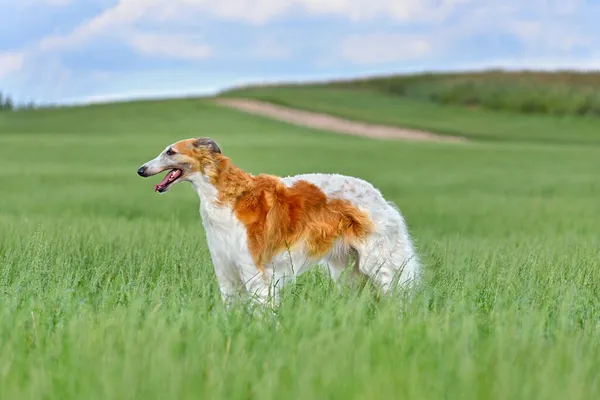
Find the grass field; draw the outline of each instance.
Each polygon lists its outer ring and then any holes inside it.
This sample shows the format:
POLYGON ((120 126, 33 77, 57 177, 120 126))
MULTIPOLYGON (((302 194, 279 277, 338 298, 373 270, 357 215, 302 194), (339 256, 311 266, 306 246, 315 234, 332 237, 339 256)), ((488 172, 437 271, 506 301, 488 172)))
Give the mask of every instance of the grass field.
MULTIPOLYGON (((476 141, 462 145, 387 142, 321 133, 215 107, 202 99, 17 112, 0 115, 0 228, 0 399, 249 399, 591 399, 600 397, 600 279, 598 238, 600 185, 598 132, 589 120, 562 120, 565 140, 551 119, 537 119, 539 125, 521 125, 503 115, 481 114, 473 120, 442 120, 452 109, 437 109, 439 121, 414 120, 415 124, 446 124, 447 129, 500 139, 504 128, 511 139, 529 138, 531 143, 511 141, 476 141), (287 294, 276 318, 253 319, 240 308, 228 314, 221 307, 198 211, 198 200, 189 185, 179 185, 162 197, 152 192, 157 179, 139 179, 135 170, 171 142, 193 136, 212 136, 239 166, 255 173, 291 174, 312 171, 352 174, 370 180, 403 210, 427 268, 423 287, 412 304, 400 306, 387 300, 375 305, 367 294, 341 296, 326 278, 315 273, 304 276, 287 294)), ((395 109, 409 118, 417 108, 409 105, 395 109)))

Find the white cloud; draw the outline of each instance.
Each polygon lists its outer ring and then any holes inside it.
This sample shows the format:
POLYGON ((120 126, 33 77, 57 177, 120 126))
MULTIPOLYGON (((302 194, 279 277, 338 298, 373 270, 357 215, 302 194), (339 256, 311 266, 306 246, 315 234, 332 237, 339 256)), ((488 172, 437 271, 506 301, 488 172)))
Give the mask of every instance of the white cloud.
POLYGON ((141 21, 159 23, 177 22, 183 19, 207 16, 256 24, 261 24, 280 17, 293 15, 299 10, 315 15, 341 16, 353 21, 364 21, 382 17, 401 22, 431 21, 442 18, 460 5, 474 1, 472 0, 294 0, 223 0, 219 1, 209 0, 120 0, 115 6, 107 9, 94 18, 80 25, 68 35, 48 37, 41 44, 41 49, 50 50, 73 47, 96 35, 109 34, 124 28, 130 27, 141 21))
POLYGON ((177 59, 197 60, 207 58, 211 53, 211 48, 201 43, 197 36, 184 35, 144 33, 142 34, 134 34, 129 40, 134 49, 140 54, 148 56, 156 56, 177 59))
POLYGON ((7 76, 12 73, 18 71, 23 67, 24 63, 25 55, 21 52, 7 52, 3 53, 0 53, 0 78, 7 76))
POLYGON ((157 0, 121 0, 115 7, 107 9, 97 16, 92 19, 77 26, 70 34, 64 35, 55 35, 44 38, 39 44, 39 48, 44 51, 69 49, 80 45, 92 37, 103 34, 116 34, 115 29, 119 30, 136 20, 143 18, 149 9, 157 0))
POLYGON ((566 16, 581 11, 581 0, 532 0, 528 3, 518 4, 517 0, 489 0, 483 4, 470 5, 455 16, 452 23, 428 23, 420 26, 418 34, 405 27, 400 28, 404 33, 398 33, 391 29, 363 35, 352 35, 337 43, 339 50, 336 54, 344 60, 359 65, 372 65, 406 61, 420 61, 428 56, 447 57, 457 53, 464 41, 480 36, 510 35, 520 42, 520 50, 516 52, 530 61, 537 59, 544 60, 544 64, 553 60, 560 64, 560 57, 572 58, 574 50, 584 50, 591 51, 595 48, 597 40, 594 35, 585 34, 585 28, 573 23, 574 19, 566 16))
POLYGON ((555 51, 555 50, 567 52, 579 47, 587 46, 591 45, 592 40, 589 36, 579 33, 576 27, 567 26, 559 21, 550 21, 552 22, 533 20, 518 20, 514 21, 509 21, 506 25, 506 31, 513 35, 530 50, 542 52, 555 51))
MULTIPOLYGON (((239 21, 254 24, 265 23, 274 19, 297 15, 299 11, 310 15, 343 17, 351 21, 366 21, 384 18, 397 22, 399 26, 418 23, 428 27, 427 37, 404 35, 371 35, 363 37, 353 36, 343 42, 341 54, 343 58, 358 64, 382 63, 416 58, 431 53, 431 38, 448 46, 460 39, 490 32, 511 34, 527 47, 527 51, 548 54, 555 50, 568 51, 581 46, 593 45, 590 40, 577 33, 561 16, 568 16, 581 9, 583 0, 531 0, 527 3, 516 0, 491 0, 481 3, 470 0, 220 0, 120 0, 114 5, 106 9, 95 17, 81 24, 68 34, 48 37, 40 42, 38 48, 44 51, 58 51, 76 48, 99 36, 110 36, 122 42, 129 42, 140 54, 189 59, 206 58, 211 52, 208 47, 186 36, 177 35, 177 24, 188 21, 196 22, 200 18, 239 21), (138 26, 148 26, 169 29, 171 33, 163 37, 158 34, 138 34, 138 26), (450 26, 442 22, 459 7, 464 7, 455 15, 460 18, 450 26), (537 16, 530 20, 523 18, 523 13, 537 16)), ((281 59, 290 56, 290 50, 274 43, 259 44, 241 51, 248 57, 281 59)), ((70 0, 31 0, 62 2, 70 0)), ((219 53, 228 53, 229 49, 219 49, 219 53)))
POLYGON ((148 2, 137 0, 121 0, 114 10, 127 8, 130 12, 134 10, 144 9, 155 16, 176 18, 191 12, 207 14, 223 18, 254 23, 262 23, 286 15, 290 15, 299 10, 315 15, 335 15, 344 17, 354 20, 367 20, 376 17, 387 17, 397 21, 406 21, 418 19, 429 19, 442 13, 447 13, 459 4, 470 2, 472 0, 326 0, 223 0, 219 1, 209 0, 152 0, 148 2))
POLYGON ((416 35, 388 34, 370 34, 368 35, 356 35, 347 37, 343 42, 341 48, 342 55, 346 60, 356 64, 370 64, 385 63, 420 58, 431 52, 433 46, 431 42, 428 38, 416 35))

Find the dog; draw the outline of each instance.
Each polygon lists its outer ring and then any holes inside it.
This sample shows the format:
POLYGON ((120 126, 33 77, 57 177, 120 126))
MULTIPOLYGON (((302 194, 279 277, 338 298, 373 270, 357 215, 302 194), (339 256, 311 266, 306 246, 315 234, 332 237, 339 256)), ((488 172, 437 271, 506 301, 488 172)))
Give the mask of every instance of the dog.
POLYGON ((168 146, 155 158, 142 165, 137 172, 141 177, 149 177, 169 170, 163 180, 154 187, 156 192, 165 193, 180 182, 189 181, 199 196, 201 217, 222 300, 228 308, 236 299, 249 298, 261 304, 279 305, 281 287, 315 265, 327 268, 337 283, 351 261, 352 274, 364 277, 384 293, 397 286, 412 287, 420 280, 421 266, 403 216, 393 203, 386 201, 378 189, 362 179, 335 174, 303 174, 284 178, 265 174, 253 175, 235 166, 212 138, 201 137, 182 140, 168 146))

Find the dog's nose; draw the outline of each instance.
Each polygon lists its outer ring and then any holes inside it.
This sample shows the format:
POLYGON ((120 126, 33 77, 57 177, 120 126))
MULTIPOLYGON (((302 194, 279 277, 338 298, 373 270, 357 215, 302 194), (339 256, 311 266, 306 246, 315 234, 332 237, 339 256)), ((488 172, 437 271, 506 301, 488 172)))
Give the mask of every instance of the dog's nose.
POLYGON ((144 176, 146 171, 146 167, 144 166, 143 166, 139 168, 137 172, 138 174, 139 175, 143 177, 144 176))

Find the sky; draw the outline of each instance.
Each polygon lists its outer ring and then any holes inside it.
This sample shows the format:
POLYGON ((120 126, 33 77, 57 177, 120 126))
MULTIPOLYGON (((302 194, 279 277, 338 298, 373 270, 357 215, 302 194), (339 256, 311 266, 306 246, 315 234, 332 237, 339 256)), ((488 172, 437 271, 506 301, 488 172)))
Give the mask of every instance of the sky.
POLYGON ((600 69, 600 0, 0 0, 0 91, 10 93, 16 100, 43 103, 91 102, 118 99, 204 94, 240 84, 287 81, 310 81, 382 74, 429 71, 494 68, 521 69, 600 69))

